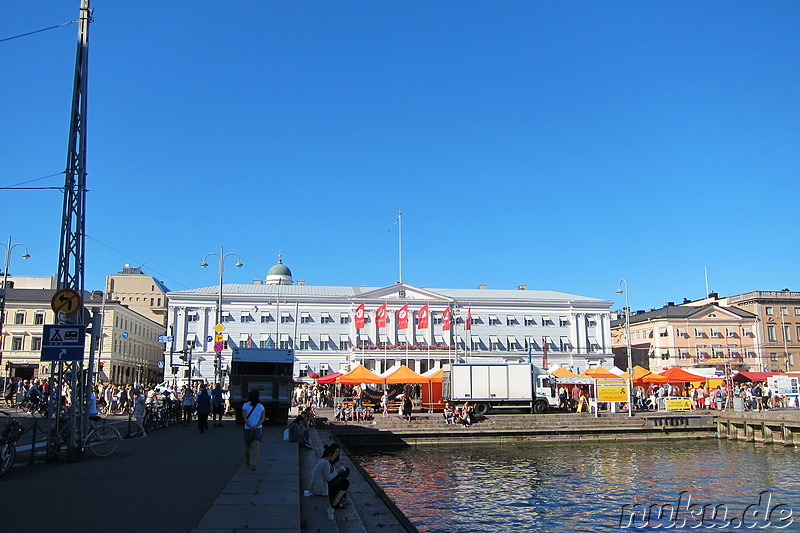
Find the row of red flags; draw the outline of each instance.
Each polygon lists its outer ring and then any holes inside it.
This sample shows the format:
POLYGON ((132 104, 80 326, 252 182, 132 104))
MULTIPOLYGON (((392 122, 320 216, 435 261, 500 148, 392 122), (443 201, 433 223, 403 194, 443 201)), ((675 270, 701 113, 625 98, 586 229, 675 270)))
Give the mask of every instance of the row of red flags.
MULTIPOLYGON (((415 312, 418 320, 417 329, 429 329, 429 323, 430 311, 428 303, 415 312)), ((408 303, 395 312, 397 324, 397 329, 408 329, 408 324, 409 314, 408 303)), ((376 327, 386 327, 387 323, 387 304, 385 303, 377 308, 376 313, 376 327)), ((356 329, 361 329, 365 327, 365 304, 363 303, 356 308, 355 317, 355 325, 356 329)), ((448 331, 451 327, 451 307, 446 307, 442 312, 442 331, 448 331)), ((471 306, 467 314, 467 318, 465 322, 465 329, 471 330, 471 306)))

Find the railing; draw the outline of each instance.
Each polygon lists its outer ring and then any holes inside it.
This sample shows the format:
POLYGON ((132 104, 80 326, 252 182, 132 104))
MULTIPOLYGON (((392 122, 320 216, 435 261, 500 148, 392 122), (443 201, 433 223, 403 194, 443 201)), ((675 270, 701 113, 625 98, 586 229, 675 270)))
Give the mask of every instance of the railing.
POLYGON ((729 303, 736 303, 748 300, 761 299, 796 299, 800 300, 800 292, 786 291, 753 291, 739 295, 729 297, 729 303))

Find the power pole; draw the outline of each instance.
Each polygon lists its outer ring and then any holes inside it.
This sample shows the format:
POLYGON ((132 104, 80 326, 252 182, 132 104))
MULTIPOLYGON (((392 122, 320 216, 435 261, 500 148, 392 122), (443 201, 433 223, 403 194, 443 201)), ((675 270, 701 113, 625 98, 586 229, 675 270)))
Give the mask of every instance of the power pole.
MULTIPOLYGON (((78 24, 78 35, 70 126, 63 203, 57 282, 58 290, 70 289, 76 291, 82 301, 84 287, 86 175, 86 130, 89 26, 91 21, 90 0, 80 0, 78 24)), ((66 445, 68 459, 76 458, 80 450, 78 446, 82 431, 80 420, 85 409, 85 401, 91 384, 86 382, 83 375, 83 358, 76 361, 60 361, 53 363, 51 374, 51 407, 48 414, 54 417, 54 431, 48 446, 48 459, 54 459, 59 456, 62 445, 66 445), (62 391, 69 380, 71 395, 69 417, 62 421, 60 413, 62 391), (59 436, 63 433, 67 436, 63 442, 59 436)), ((56 324, 79 324, 85 319, 83 304, 81 300, 76 313, 69 315, 56 312, 56 324)))

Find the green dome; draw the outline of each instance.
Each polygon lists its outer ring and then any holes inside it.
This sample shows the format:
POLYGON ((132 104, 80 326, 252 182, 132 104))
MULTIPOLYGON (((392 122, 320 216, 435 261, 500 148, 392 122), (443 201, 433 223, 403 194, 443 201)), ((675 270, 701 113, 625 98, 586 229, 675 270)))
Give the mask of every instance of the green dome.
POLYGON ((284 265, 279 261, 279 263, 271 267, 267 272, 267 276, 273 275, 280 276, 287 276, 291 277, 292 275, 290 269, 284 265))

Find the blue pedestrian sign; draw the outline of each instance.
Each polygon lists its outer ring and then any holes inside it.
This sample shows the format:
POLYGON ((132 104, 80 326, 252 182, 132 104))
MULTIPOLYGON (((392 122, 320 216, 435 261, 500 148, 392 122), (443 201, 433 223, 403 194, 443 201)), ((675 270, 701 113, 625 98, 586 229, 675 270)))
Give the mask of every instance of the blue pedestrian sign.
POLYGON ((86 325, 44 325, 43 330, 41 361, 78 361, 82 360, 84 356, 86 333, 86 325))
POLYGON ((158 334, 157 342, 160 343, 164 343, 168 342, 167 340, 167 336, 162 334, 160 334, 159 336, 158 334))

